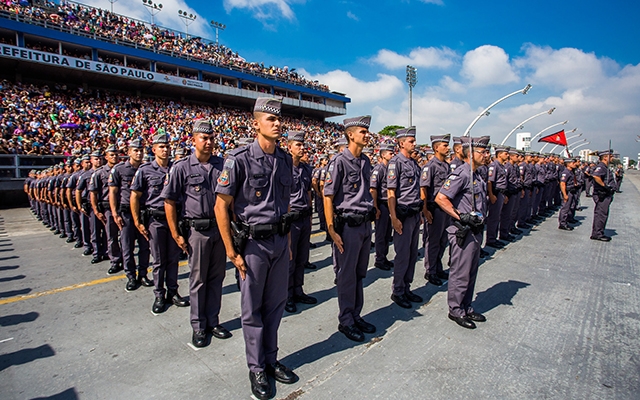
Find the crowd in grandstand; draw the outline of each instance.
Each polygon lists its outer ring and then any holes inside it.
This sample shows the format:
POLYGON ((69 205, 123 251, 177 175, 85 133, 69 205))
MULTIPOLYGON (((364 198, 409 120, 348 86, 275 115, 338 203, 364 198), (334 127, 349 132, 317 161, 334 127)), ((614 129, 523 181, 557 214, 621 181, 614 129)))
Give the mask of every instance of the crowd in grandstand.
MULTIPOLYGON (((191 122, 196 118, 210 118, 218 133, 218 154, 223 155, 229 150, 235 148, 238 139, 255 135, 251 122, 252 114, 246 110, 184 103, 163 99, 148 99, 98 90, 92 91, 81 88, 70 88, 64 85, 42 86, 12 82, 5 80, 0 83, 0 154, 63 155, 69 156, 90 153, 93 148, 104 148, 109 144, 114 144, 124 152, 129 141, 138 137, 149 144, 151 135, 164 131, 170 135, 173 148, 182 147, 191 148, 191 122)), ((337 139, 343 136, 344 127, 340 124, 303 118, 294 118, 284 116, 284 132, 291 130, 301 130, 307 133, 307 145, 312 162, 319 155, 328 153, 334 146, 337 139)), ((383 138, 373 134, 371 146, 375 147, 383 138)))
POLYGON ((135 43, 137 46, 170 53, 175 56, 191 58, 205 61, 218 66, 231 68, 252 74, 280 80, 325 91, 329 90, 328 86, 307 79, 289 67, 266 66, 262 63, 248 62, 236 52, 218 43, 210 42, 199 37, 189 36, 161 27, 149 24, 104 10, 74 3, 64 2, 57 3, 47 2, 47 7, 40 7, 17 0, 1 0, 0 9, 38 20, 46 20, 48 24, 53 24, 87 34, 91 34, 104 40, 135 43))

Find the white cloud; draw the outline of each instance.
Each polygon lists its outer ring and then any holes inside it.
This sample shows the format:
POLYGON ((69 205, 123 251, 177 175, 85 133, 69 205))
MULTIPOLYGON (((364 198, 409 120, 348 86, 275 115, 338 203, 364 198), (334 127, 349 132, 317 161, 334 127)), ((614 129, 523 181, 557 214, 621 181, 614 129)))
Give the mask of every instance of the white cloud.
POLYGON ((460 73, 464 78, 468 79, 471 87, 480 87, 492 85, 500 85, 519 81, 519 79, 509 61, 509 57, 503 49, 499 47, 490 45, 485 45, 477 48, 466 53, 463 59, 462 69, 460 73))
POLYGON ((440 48, 431 47, 427 48, 418 47, 412 50, 408 56, 402 55, 387 49, 383 49, 379 50, 376 56, 370 60, 382 65, 389 69, 395 69, 404 68, 408 65, 425 68, 446 68, 451 66, 458 57, 454 51, 446 47, 440 48))
POLYGON ((440 81, 439 83, 442 88, 449 92, 458 93, 462 93, 466 91, 466 89, 464 85, 459 82, 456 81, 449 76, 445 75, 440 81))
POLYGON ((289 20, 293 20, 295 15, 290 5, 293 3, 304 2, 304 0, 224 0, 224 6, 226 11, 229 12, 233 9, 247 9, 251 11, 255 18, 268 25, 270 20, 276 19, 281 16, 289 20))
POLYGON ((420 0, 421 2, 429 4, 444 5, 443 1, 441 0, 420 0))
POLYGON ((385 74, 378 74, 376 81, 364 81, 352 76, 348 71, 338 70, 331 71, 325 74, 310 74, 303 69, 299 71, 311 80, 317 80, 326 84, 333 90, 343 93, 347 93, 347 96, 351 98, 352 103, 362 104, 385 100, 403 92, 403 83, 397 77, 385 74))
POLYGON ((350 11, 347 12, 347 17, 355 21, 359 21, 360 20, 359 17, 350 11))

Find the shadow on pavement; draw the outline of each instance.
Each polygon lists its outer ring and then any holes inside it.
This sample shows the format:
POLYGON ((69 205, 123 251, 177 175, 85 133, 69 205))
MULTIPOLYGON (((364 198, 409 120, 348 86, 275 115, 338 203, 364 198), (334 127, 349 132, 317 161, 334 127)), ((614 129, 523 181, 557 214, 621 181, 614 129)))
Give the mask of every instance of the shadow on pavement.
POLYGON ((14 265, 12 266, 0 266, 0 271, 11 270, 18 269, 19 267, 18 265, 14 265))
POLYGON ((31 322, 35 320, 39 317, 39 313, 35 312, 31 312, 24 314, 16 314, 4 316, 0 317, 0 326, 5 326, 3 327, 17 325, 21 323, 31 322))
POLYGON ((33 290, 30 288, 24 288, 26 289, 12 290, 13 291, 0 292, 0 298, 5 298, 12 297, 14 296, 27 294, 31 292, 33 290))
POLYGON ((523 282, 511 280, 498 283, 484 291, 477 293, 475 301, 473 303, 473 307, 477 313, 484 313, 493 309, 501 305, 513 305, 512 300, 516 295, 520 289, 530 286, 530 284, 523 282))
POLYGON ((51 396, 35 398, 31 400, 72 400, 79 399, 79 397, 75 390, 75 388, 69 388, 69 389, 51 396))
POLYGON ((0 372, 12 366, 25 364, 38 359, 50 357, 55 355, 55 351, 48 345, 47 344, 34 348, 24 349, 11 353, 0 355, 0 372))
POLYGON ((6 282, 23 279, 26 277, 23 275, 15 275, 17 276, 9 277, 0 278, 0 282, 6 282))

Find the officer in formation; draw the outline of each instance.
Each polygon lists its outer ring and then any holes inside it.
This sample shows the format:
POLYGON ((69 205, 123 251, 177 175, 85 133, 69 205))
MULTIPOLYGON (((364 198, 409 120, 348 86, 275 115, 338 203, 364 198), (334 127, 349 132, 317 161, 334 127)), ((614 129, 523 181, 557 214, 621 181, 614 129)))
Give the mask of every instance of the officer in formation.
POLYGON ((559 187, 561 192, 563 203, 558 217, 559 229, 569 231, 575 229, 567 224, 573 219, 573 218, 577 204, 576 199, 580 194, 579 190, 580 186, 577 179, 575 166, 577 161, 571 158, 565 158, 564 161, 565 166, 560 176, 559 187))
POLYGON ((388 271, 394 266, 393 262, 387 259, 390 240, 391 242, 392 229, 389 210, 387 188, 387 169, 389 162, 394 156, 395 145, 391 144, 382 144, 379 149, 379 161, 375 166, 372 171, 370 182, 370 190, 373 200, 376 212, 374 245, 375 249, 375 258, 374 267, 388 271))
POLYGON ((423 203, 420 196, 420 186, 421 168, 411 156, 416 146, 416 127, 410 127, 406 129, 400 129, 396 131, 396 137, 398 141, 399 151, 389 162, 386 178, 389 209, 391 223, 394 231, 394 244, 395 252, 393 280, 391 299, 402 308, 412 308, 411 303, 419 303, 423 301, 421 297, 411 291, 410 286, 413 281, 418 254, 418 241, 420 229, 420 214, 423 209, 423 203))
POLYGON ((75 192, 77 184, 78 178, 83 171, 83 161, 80 157, 73 160, 73 170, 68 179, 65 188, 65 195, 70 206, 73 236, 66 240, 69 243, 75 242, 74 248, 79 248, 83 247, 83 235, 81 221, 81 213, 76 201, 75 192))
POLYGON ((487 228, 486 237, 486 246, 499 249, 507 245, 502 241, 498 241, 498 234, 500 230, 500 223, 503 206, 510 200, 505 196, 508 186, 508 170, 505 164, 509 156, 508 152, 509 148, 504 146, 494 146, 495 152, 495 156, 488 168, 488 177, 487 186, 489 202, 486 223, 487 228))
POLYGON ((135 173, 131 187, 131 212, 133 223, 139 232, 149 243, 150 251, 153 258, 152 269, 155 299, 152 306, 152 312, 156 314, 163 313, 166 309, 167 304, 172 304, 178 307, 185 307, 190 305, 189 300, 179 295, 178 290, 178 264, 182 251, 172 237, 167 220, 164 204, 164 200, 161 195, 171 164, 169 158, 169 137, 165 134, 161 133, 154 136, 152 141, 154 158, 152 162, 141 165, 135 173))
POLYGON ((215 213, 227 256, 240 273, 241 317, 252 394, 263 400, 272 396, 272 389, 266 376, 271 376, 280 383, 291 384, 298 380, 297 375, 278 361, 278 330, 288 296, 289 270, 291 259, 288 236, 291 218, 289 207, 293 183, 293 159, 276 144, 282 135, 281 100, 272 98, 257 98, 254 108, 253 127, 257 134, 256 140, 249 145, 231 151, 226 158, 222 171, 217 180, 215 213))
POLYGON ((128 280, 125 288, 128 292, 135 290, 141 285, 147 287, 153 286, 153 282, 148 279, 147 274, 150 253, 148 239, 141 234, 135 227, 130 203, 131 193, 131 186, 134 177, 143 160, 143 145, 140 139, 133 139, 128 146, 128 160, 117 164, 112 168, 108 179, 110 212, 120 232, 120 245, 124 270, 128 280), (137 267, 134 256, 135 243, 138 242, 138 262, 137 267))
POLYGON ((594 215, 590 239, 606 242, 611 241, 611 237, 604 234, 609 212, 609 208, 614 194, 618 188, 616 180, 615 173, 611 171, 609 165, 613 157, 613 150, 598 151, 599 162, 595 167, 591 173, 594 183, 593 187, 594 215))
POLYGON ((348 141, 348 147, 332 159, 325 174, 324 191, 324 209, 328 231, 333 241, 332 245, 338 295, 339 315, 338 330, 350 339, 359 342, 364 341, 364 333, 374 333, 376 328, 361 317, 364 299, 363 280, 366 277, 372 232, 371 221, 375 220, 376 212, 373 206, 373 199, 370 192, 370 183, 372 168, 369 158, 361 152, 367 143, 371 116, 344 119, 345 136, 348 141))
POLYGON ((102 165, 102 156, 99 151, 95 151, 90 155, 86 155, 82 157, 82 172, 78 175, 75 190, 76 204, 81 212, 81 220, 83 243, 83 256, 88 256, 94 253, 102 255, 106 253, 106 237, 103 236, 104 241, 100 240, 97 244, 94 234, 96 225, 94 221, 95 216, 91 205, 89 191, 89 185, 90 179, 94 171, 102 165))
POLYGON ((317 299, 304 293, 303 289, 304 279, 304 270, 309 258, 310 246, 312 206, 311 190, 312 170, 310 166, 302 160, 306 153, 304 141, 304 131, 290 131, 287 136, 289 153, 292 157, 293 167, 293 184, 291 188, 290 207, 289 215, 291 227, 290 241, 291 257, 289 272, 288 297, 284 309, 291 314, 297 311, 296 303, 311 304, 317 304, 317 299))
POLYGON ((451 168, 446 161, 449 151, 450 135, 430 136, 434 155, 423 168, 420 177, 421 197, 424 201, 423 211, 425 222, 423 236, 425 243, 424 261, 425 273, 425 278, 430 283, 437 286, 443 285, 443 280, 448 280, 448 272, 444 271, 442 263, 442 258, 448 242, 445 230, 450 223, 450 218, 436 203, 435 198, 449 174, 451 168))
POLYGON ((487 211, 486 202, 487 192, 485 183, 476 171, 477 167, 483 164, 488 151, 489 137, 478 138, 461 137, 462 145, 461 155, 466 163, 456 167, 447 179, 436 197, 436 202, 442 210, 448 214, 454 222, 446 229, 451 252, 448 291, 449 318, 464 328, 472 329, 476 327, 475 322, 483 322, 487 320, 482 314, 475 312, 471 304, 478 270, 484 223, 484 217, 487 211))

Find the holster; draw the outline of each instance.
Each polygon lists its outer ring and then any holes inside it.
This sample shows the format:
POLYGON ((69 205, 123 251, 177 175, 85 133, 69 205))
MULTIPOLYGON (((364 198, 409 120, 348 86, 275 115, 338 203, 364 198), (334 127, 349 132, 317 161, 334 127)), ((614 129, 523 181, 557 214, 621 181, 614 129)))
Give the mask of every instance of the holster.
POLYGON ((453 224, 458 229, 456 232, 456 242, 458 246, 462 248, 466 239, 467 234, 468 234, 471 229, 471 227, 466 225, 461 224, 459 221, 454 221, 453 224))
POLYGON ((285 236, 290 232, 292 223, 300 219, 300 212, 291 212, 285 214, 281 216, 280 221, 278 225, 278 232, 281 236, 285 236))
POLYGON ((118 212, 121 213, 131 213, 131 209, 130 205, 120 204, 118 208, 118 212))
POLYGON ((86 214, 90 214, 92 209, 91 203, 83 201, 81 204, 82 211, 83 210, 86 214))
POLYGON ((101 213, 105 213, 105 211, 110 210, 110 204, 109 202, 105 202, 101 201, 103 202, 98 202, 98 211, 101 213))
POLYGON ((244 229, 244 226, 239 224, 232 220, 230 224, 232 232, 232 243, 234 249, 238 254, 243 255, 246 245, 249 234, 248 230, 244 229))
POLYGON ((336 215, 334 219, 334 229, 337 234, 342 235, 344 231, 344 227, 346 223, 345 218, 340 215, 336 215))
POLYGON ((141 209, 140 212, 140 218, 142 222, 145 227, 148 227, 150 222, 151 213, 149 209, 141 209))
POLYGON ((429 212, 433 214, 437 208, 438 208, 437 203, 433 202, 427 202, 426 207, 429 212))

